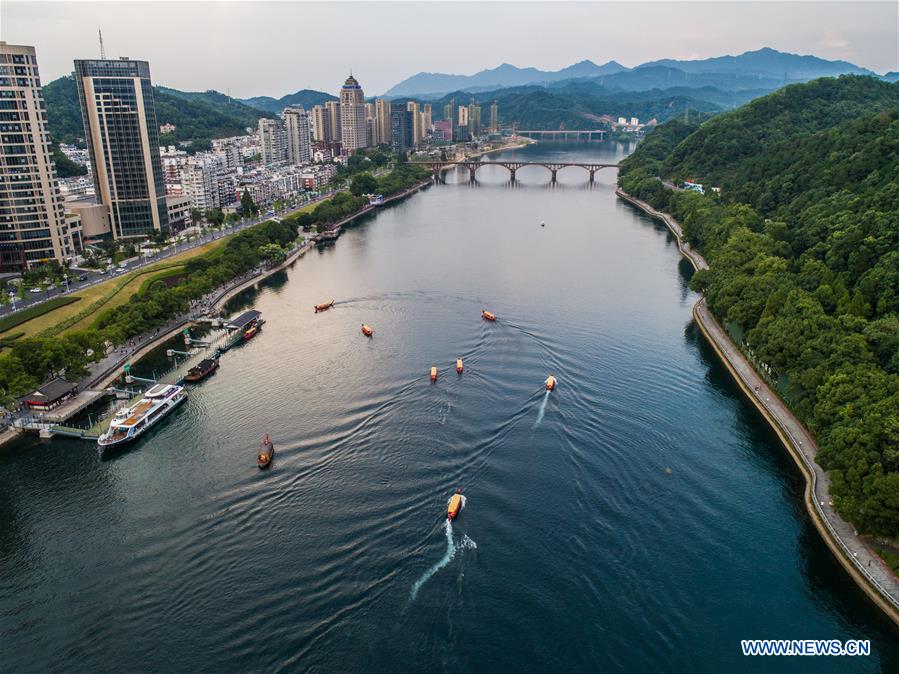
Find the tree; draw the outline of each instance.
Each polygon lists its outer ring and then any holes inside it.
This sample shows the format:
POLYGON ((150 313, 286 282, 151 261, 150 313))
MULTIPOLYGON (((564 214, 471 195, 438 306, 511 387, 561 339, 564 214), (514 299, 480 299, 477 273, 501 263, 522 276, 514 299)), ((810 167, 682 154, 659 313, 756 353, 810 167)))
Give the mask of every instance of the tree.
POLYGON ((191 208, 190 211, 191 222, 194 224, 199 224, 203 217, 203 212, 198 208, 191 208))
POLYGON ((259 247, 259 251, 260 257, 269 261, 273 265, 282 262, 286 257, 286 252, 278 243, 268 243, 259 247))
POLYGON ((206 211, 205 216, 207 221, 214 226, 221 226, 225 218, 224 214, 220 208, 214 208, 206 211))
POLYGON ((378 181, 369 173, 362 173, 355 176, 352 181, 350 189, 351 193, 357 196, 364 194, 374 194, 378 187, 378 181))
POLYGON ((259 210, 248 190, 246 188, 242 195, 240 205, 241 211, 244 216, 252 215, 254 216, 258 214, 259 210))

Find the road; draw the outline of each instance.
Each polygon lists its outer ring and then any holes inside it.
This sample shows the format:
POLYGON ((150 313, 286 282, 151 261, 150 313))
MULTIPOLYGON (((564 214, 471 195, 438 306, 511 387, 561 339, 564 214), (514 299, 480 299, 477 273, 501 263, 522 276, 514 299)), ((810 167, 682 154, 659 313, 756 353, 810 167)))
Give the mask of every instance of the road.
POLYGON ((24 301, 10 295, 10 304, 5 306, 0 305, 0 318, 41 304, 55 297, 73 294, 108 280, 113 277, 123 275, 193 249, 260 223, 273 217, 281 217, 311 205, 316 204, 334 195, 338 190, 333 190, 294 208, 284 209, 275 213, 225 227, 220 231, 210 231, 203 235, 189 241, 180 241, 152 255, 132 258, 124 262, 113 271, 109 272, 84 269, 79 270, 78 276, 86 276, 85 280, 70 285, 66 287, 41 289, 38 293, 27 292, 24 301))

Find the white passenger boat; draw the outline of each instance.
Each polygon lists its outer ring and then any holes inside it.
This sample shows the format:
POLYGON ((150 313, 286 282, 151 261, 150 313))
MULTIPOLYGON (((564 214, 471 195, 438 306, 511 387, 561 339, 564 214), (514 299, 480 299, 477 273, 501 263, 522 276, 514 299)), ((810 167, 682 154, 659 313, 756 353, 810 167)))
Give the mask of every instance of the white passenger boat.
POLYGON ((130 407, 124 407, 118 411, 111 422, 108 430, 99 437, 98 444, 102 447, 110 447, 133 441, 157 423, 186 399, 187 395, 184 387, 175 385, 157 384, 150 388, 138 402, 130 407))

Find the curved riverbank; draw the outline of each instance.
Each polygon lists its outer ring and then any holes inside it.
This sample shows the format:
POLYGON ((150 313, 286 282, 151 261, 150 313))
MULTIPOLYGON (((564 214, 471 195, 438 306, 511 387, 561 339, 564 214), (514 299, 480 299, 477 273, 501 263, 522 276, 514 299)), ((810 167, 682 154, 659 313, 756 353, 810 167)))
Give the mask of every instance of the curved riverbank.
MULTIPOLYGON (((708 309, 703 296, 693 307, 694 319, 705 337, 745 394, 771 426, 806 479, 804 502, 811 519, 830 550, 856 583, 893 622, 899 625, 899 579, 875 552, 860 538, 852 525, 841 518, 833 507, 829 491, 829 476, 815 461, 818 448, 811 434, 755 370, 708 309)), ((707 261, 684 240, 681 226, 675 219, 617 188, 616 195, 664 223, 676 237, 681 254, 689 260, 696 270, 708 268, 707 261)))

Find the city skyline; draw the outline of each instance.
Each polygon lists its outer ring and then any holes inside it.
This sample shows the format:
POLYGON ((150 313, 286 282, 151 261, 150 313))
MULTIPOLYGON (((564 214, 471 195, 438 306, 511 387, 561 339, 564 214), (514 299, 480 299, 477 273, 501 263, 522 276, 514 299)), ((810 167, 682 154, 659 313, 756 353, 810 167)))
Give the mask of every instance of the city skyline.
POLYGON ((145 60, 153 64, 153 82, 184 90, 215 89, 241 98, 259 95, 280 96, 304 88, 332 92, 352 68, 372 95, 378 96, 398 82, 418 72, 469 74, 506 63, 552 71, 588 58, 599 64, 613 59, 629 67, 658 58, 690 59, 740 53, 764 47, 833 60, 846 60, 879 73, 897 69, 896 4, 883 2, 847 3, 794 2, 696 3, 642 3, 639 40, 623 28, 632 19, 633 3, 523 3, 510 12, 508 3, 478 4, 477 21, 468 21, 448 3, 420 3, 417 12, 429 14, 428 30, 413 34, 401 30, 401 18, 409 3, 68 3, 35 3, 11 1, 2 4, 3 39, 14 44, 33 44, 42 55, 44 83, 71 73, 73 60, 99 57, 98 27, 103 30, 107 56, 145 60), (293 26, 312 23, 345 25, 345 38, 338 51, 324 33, 294 40, 293 26), (451 46, 461 33, 468 41, 487 42, 479 50, 433 49, 442 40, 451 46), (176 51, 157 36, 182 29, 192 38, 176 51), (384 21, 377 37, 366 31, 373 16, 397 16, 398 22, 384 21), (140 32, 129 31, 136 5, 146 4, 140 32), (373 50, 376 43, 402 39, 404 50, 373 50), (535 43, 530 27, 540 24, 543 38, 535 43), (315 68, 297 70, 295 63, 316 63, 315 68), (270 65, 261 71, 253 66, 260 58, 270 65), (702 26, 695 25, 696 12, 702 12, 702 26), (264 23, 266 31, 253 29, 264 23))

